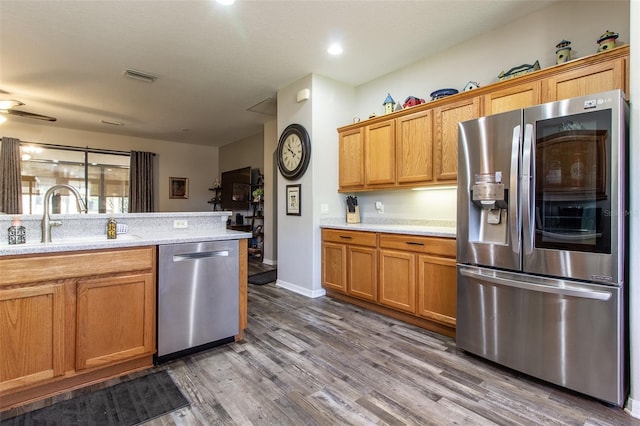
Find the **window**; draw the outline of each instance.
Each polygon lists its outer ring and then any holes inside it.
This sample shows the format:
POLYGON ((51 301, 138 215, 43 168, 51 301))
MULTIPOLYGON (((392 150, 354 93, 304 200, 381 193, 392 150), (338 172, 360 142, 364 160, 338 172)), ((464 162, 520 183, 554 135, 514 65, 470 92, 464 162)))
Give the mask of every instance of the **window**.
MULTIPOLYGON (((21 143, 21 161, 23 212, 27 214, 43 214, 44 195, 48 189, 57 184, 68 184, 78 189, 82 195, 90 213, 123 213, 128 211, 129 176, 130 154, 126 152, 110 151, 40 144, 21 143)), ((75 198, 66 190, 62 189, 54 194, 51 205, 53 213, 77 213, 75 198)))

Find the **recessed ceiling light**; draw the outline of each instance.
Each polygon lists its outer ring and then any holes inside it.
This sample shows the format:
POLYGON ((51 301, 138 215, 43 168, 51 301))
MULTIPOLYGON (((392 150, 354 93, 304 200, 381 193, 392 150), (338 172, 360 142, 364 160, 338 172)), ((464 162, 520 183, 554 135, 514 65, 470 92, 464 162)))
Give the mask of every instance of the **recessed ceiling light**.
POLYGON ((222 5, 230 5, 234 4, 235 0, 216 0, 216 2, 222 5))
POLYGON ((339 55, 343 53, 343 49, 341 45, 337 43, 333 43, 335 44, 330 45, 327 51, 328 51, 329 54, 334 55, 339 55))

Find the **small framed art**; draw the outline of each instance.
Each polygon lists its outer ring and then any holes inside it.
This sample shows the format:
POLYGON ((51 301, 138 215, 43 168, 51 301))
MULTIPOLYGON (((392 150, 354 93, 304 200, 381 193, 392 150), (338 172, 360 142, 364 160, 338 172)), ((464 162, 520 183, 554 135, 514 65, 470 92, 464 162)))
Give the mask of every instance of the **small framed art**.
POLYGON ((188 178, 176 177, 169 177, 170 182, 169 183, 169 199, 189 199, 188 192, 188 178))
POLYGON ((288 215, 294 215, 301 216, 301 187, 300 183, 295 185, 286 185, 286 198, 287 202, 286 213, 288 215))

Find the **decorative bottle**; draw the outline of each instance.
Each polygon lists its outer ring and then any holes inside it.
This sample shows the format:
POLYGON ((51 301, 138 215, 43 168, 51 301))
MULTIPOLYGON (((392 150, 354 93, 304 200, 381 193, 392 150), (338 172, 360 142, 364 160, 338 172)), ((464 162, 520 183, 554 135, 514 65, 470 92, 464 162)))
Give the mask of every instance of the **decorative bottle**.
POLYGON ((12 221, 12 225, 8 229, 8 242, 10 245, 17 244, 22 244, 26 243, 26 229, 23 225, 22 227, 19 217, 15 216, 12 221))
POLYGON ((110 217, 109 221, 107 223, 107 229, 106 227, 107 233, 107 239, 116 239, 117 237, 117 223, 114 217, 110 217))

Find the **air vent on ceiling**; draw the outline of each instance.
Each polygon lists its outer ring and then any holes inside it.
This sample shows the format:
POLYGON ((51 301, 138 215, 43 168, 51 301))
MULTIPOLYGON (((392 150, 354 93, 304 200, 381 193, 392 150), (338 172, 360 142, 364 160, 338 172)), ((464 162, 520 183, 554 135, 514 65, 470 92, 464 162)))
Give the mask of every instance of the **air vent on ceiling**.
POLYGON ((105 119, 101 120, 101 123, 116 126, 123 126, 123 123, 121 122, 109 120, 103 120, 105 119))
POLYGON ((158 77, 154 75, 144 72, 136 70, 130 69, 126 69, 123 74, 126 77, 142 81, 149 83, 153 83, 158 77))
POLYGON ((246 109, 250 111, 262 114, 274 116, 277 115, 277 100, 274 98, 266 98, 260 102, 246 109))

